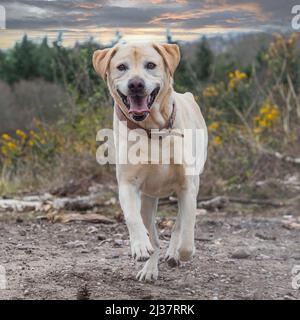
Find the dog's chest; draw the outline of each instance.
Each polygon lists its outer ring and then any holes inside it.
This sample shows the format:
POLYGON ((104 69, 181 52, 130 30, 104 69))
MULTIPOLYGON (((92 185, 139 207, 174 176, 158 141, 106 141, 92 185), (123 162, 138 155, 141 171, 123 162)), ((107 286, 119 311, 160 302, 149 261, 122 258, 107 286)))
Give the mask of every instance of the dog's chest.
POLYGON ((147 165, 142 168, 137 173, 136 171, 135 179, 138 186, 141 191, 148 195, 158 197, 164 197, 169 195, 179 190, 185 182, 184 168, 180 165, 147 165))

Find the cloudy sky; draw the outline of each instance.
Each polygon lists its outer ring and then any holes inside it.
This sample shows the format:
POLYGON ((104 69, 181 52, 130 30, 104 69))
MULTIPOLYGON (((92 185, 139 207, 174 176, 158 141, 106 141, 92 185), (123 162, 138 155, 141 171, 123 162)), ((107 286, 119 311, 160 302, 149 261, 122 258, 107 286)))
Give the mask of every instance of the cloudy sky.
POLYGON ((232 0, 147 0, 63 0, 35 0, 5 1, 0 0, 0 5, 4 7, 6 12, 6 30, 0 30, 0 48, 11 47, 25 32, 32 38, 39 40, 46 34, 50 40, 54 40, 58 32, 64 31, 64 45, 72 45, 76 40, 83 41, 92 36, 97 40, 107 43, 111 40, 116 30, 120 31, 126 41, 164 40, 166 28, 170 29, 175 39, 186 40, 193 40, 202 35, 225 34, 229 32, 258 32, 263 31, 272 32, 289 30, 292 18, 291 7, 300 1, 284 0, 264 0, 260 1, 242 0, 238 1, 232 0))

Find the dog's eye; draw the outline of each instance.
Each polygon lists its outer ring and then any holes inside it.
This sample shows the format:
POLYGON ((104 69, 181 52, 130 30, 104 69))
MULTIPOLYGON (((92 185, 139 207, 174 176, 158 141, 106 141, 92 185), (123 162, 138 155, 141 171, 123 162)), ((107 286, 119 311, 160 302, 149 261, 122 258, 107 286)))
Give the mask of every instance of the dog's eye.
POLYGON ((146 68, 150 70, 154 69, 156 66, 156 64, 152 62, 148 62, 146 65, 146 68))
POLYGON ((127 70, 127 66, 123 64, 121 64, 116 68, 120 71, 124 71, 127 70))

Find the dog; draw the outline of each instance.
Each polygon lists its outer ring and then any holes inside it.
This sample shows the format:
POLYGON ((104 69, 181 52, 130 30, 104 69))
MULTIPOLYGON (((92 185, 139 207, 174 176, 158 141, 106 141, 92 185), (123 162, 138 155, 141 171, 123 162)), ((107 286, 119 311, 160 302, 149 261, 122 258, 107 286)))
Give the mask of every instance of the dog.
POLYGON ((155 219, 159 198, 168 196, 175 193, 178 199, 178 215, 171 234, 170 243, 165 256, 165 260, 170 267, 177 267, 181 261, 189 261, 195 252, 194 240, 197 200, 200 178, 207 155, 207 128, 199 106, 190 92, 181 94, 174 91, 173 86, 174 73, 180 61, 180 50, 177 44, 140 43, 136 44, 119 44, 113 47, 95 51, 93 55, 93 65, 95 70, 106 82, 114 101, 114 134, 116 150, 123 152, 128 151, 126 137, 115 134, 120 125, 125 121, 127 130, 144 129, 147 134, 145 139, 149 144, 152 138, 151 130, 167 132, 167 136, 172 137, 172 131, 188 129, 194 130, 198 129, 203 131, 201 142, 203 151, 198 155, 202 161, 201 166, 192 174, 186 174, 186 164, 150 164, 146 163, 132 164, 116 164, 116 173, 119 190, 119 198, 129 232, 132 256, 138 261, 146 261, 145 266, 137 273, 137 279, 141 281, 155 281, 158 277, 158 267, 160 248, 155 219))

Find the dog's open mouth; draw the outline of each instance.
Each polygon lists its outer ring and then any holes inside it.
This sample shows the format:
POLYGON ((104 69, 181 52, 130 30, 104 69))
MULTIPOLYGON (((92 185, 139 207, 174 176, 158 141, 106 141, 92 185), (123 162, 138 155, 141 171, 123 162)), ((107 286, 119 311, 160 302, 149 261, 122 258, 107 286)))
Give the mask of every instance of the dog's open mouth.
POLYGON ((119 95, 121 98, 123 102, 129 111, 130 116, 136 121, 142 121, 146 118, 150 111, 150 109, 154 102, 156 97, 159 93, 160 87, 158 87, 152 91, 150 95, 131 95, 127 96, 122 93, 121 91, 117 90, 119 95))

